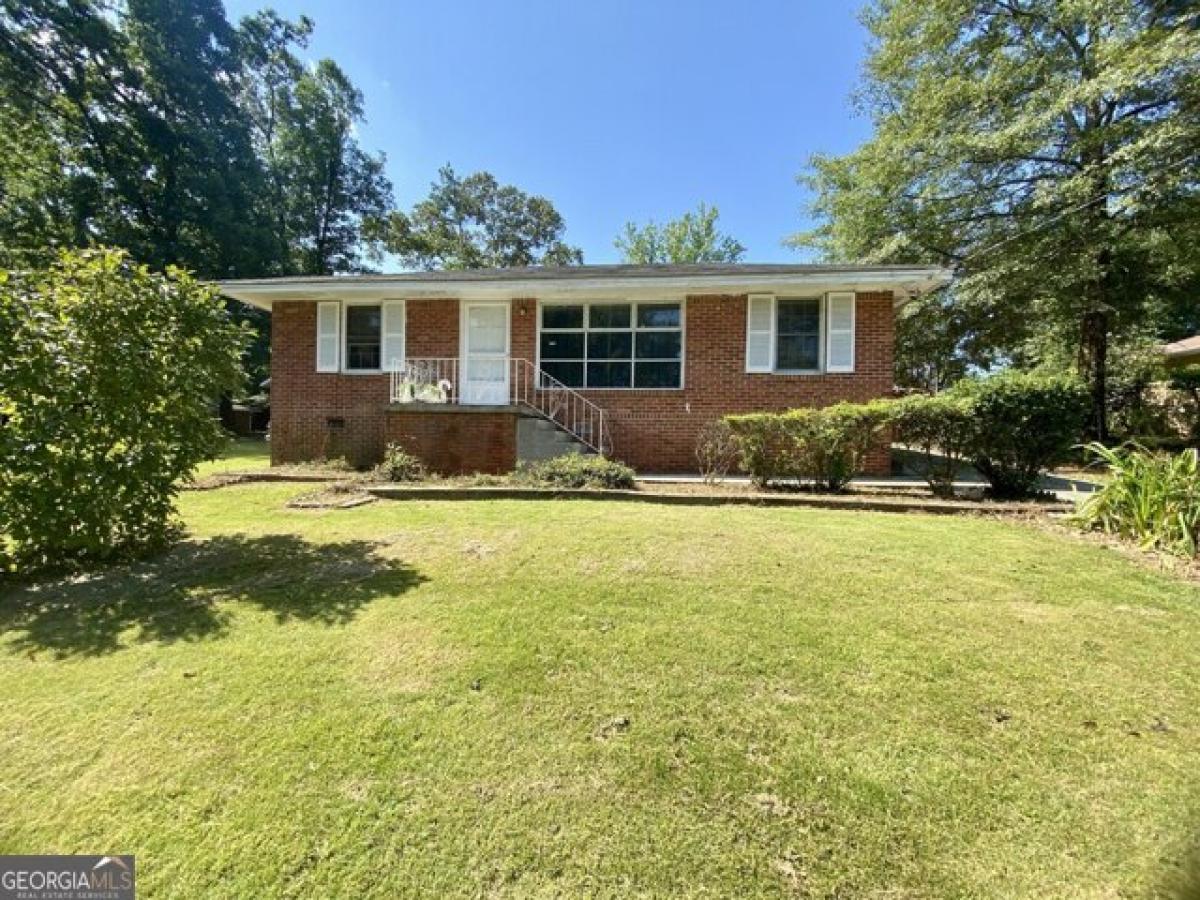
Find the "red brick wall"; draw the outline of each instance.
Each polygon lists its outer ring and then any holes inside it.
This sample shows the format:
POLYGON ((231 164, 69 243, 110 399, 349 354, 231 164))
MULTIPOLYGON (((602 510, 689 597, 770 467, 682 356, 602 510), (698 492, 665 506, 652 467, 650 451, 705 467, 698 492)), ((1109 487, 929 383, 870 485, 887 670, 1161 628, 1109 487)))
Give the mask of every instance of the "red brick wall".
POLYGON ((454 358, 460 356, 459 327, 460 323, 459 304, 456 299, 423 299, 406 299, 406 356, 412 358, 454 358))
POLYGON ((387 375, 347 375, 315 372, 316 304, 308 301, 274 303, 272 310, 271 408, 271 452, 273 464, 297 462, 323 458, 345 457, 359 466, 381 455, 385 406, 387 402, 388 380, 387 375), (330 419, 343 419, 344 427, 338 428, 330 419))
POLYGON ((494 412, 460 411, 453 408, 423 410, 419 408, 389 409, 386 415, 386 441, 398 443, 406 450, 421 459, 430 470, 444 475, 478 473, 502 474, 510 471, 516 466, 517 413, 512 411, 494 412))
MULTIPOLYGON (((850 374, 789 375, 745 373, 746 296, 692 296, 687 299, 685 313, 684 390, 587 390, 582 393, 609 413, 614 456, 643 472, 695 472, 695 440, 702 425, 729 413, 785 410, 790 408, 827 405, 843 400, 859 402, 889 395, 893 386, 894 314, 891 292, 857 294, 855 372, 850 374)), ((536 360, 536 303, 515 300, 512 335, 512 355, 536 360), (531 312, 521 315, 522 303, 527 303, 531 312)), ((882 444, 868 459, 868 472, 885 475, 889 470, 888 450, 882 444)))
MULTIPOLYGON (((271 452, 273 464, 342 457, 359 467, 379 461, 387 441, 385 415, 389 398, 389 376, 385 374, 353 374, 315 372, 316 303, 309 301, 276 302, 272 309, 271 413, 271 452), (340 428, 331 419, 344 420, 340 428)), ((458 356, 459 304, 453 299, 411 299, 406 302, 406 354, 411 357, 454 357, 458 356)))
MULTIPOLYGON (((851 374, 797 375, 745 374, 746 296, 693 296, 686 300, 684 390, 584 391, 584 395, 609 411, 614 456, 643 471, 695 471, 695 439, 702 425, 725 414, 827 405, 841 400, 862 401, 888 395, 893 385, 894 312, 890 292, 858 293, 856 317, 856 371, 851 374)), ((389 437, 400 434, 387 413, 388 376, 315 373, 315 302, 277 302, 273 309, 272 348, 272 459, 275 463, 343 455, 358 465, 378 460, 389 437), (340 430, 328 427, 328 418, 343 418, 346 426, 340 430)), ((459 352, 459 303, 449 299, 407 300, 407 355, 411 357, 456 357, 459 352)), ((524 299, 512 303, 511 354, 535 361, 537 301, 524 299)), ((869 471, 882 475, 888 471, 887 448, 882 446, 869 459, 869 471)), ((428 441, 433 425, 424 425, 416 441, 428 441)), ((450 419, 476 420, 476 414, 449 415, 450 419)), ((496 459, 507 458, 508 448, 500 446, 496 459)), ((462 441, 476 440, 460 431, 462 441)))

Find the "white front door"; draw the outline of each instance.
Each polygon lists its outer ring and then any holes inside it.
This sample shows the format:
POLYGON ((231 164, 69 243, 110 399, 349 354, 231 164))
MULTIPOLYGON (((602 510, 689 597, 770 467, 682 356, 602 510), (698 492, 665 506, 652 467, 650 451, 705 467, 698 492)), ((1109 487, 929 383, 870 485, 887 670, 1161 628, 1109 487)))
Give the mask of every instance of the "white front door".
POLYGON ((509 401, 509 304, 505 302, 464 303, 462 317, 462 343, 461 402, 465 404, 492 405, 507 405, 509 401))

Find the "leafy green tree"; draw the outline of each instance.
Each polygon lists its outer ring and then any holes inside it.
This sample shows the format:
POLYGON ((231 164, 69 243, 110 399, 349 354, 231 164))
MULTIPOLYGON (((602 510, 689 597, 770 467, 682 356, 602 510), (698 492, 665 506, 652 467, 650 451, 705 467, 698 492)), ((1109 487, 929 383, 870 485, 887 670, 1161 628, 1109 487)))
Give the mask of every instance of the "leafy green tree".
POLYGON ((663 263, 737 263, 744 255, 747 249, 734 238, 719 231, 717 225, 719 210, 701 203, 696 211, 687 213, 660 226, 652 220, 641 227, 630 221, 625 224, 623 234, 613 242, 621 253, 623 262, 644 265, 663 263))
POLYGON ((219 0, 190 0, 184 3, 155 0, 0 0, 0 255, 36 264, 59 246, 116 245, 158 269, 174 263, 208 277, 327 273, 361 270, 365 220, 382 216, 391 205, 391 186, 383 175, 383 159, 362 151, 352 132, 362 118, 362 96, 334 63, 325 59, 309 72, 297 57, 314 27, 306 17, 293 23, 267 10, 230 27, 219 0))
POLYGON ((255 149, 264 166, 267 183, 268 214, 274 249, 274 268, 278 274, 296 274, 289 249, 290 231, 288 219, 289 173, 284 161, 280 137, 288 121, 295 118, 292 109, 296 83, 304 76, 304 66, 295 52, 306 48, 314 26, 312 20, 303 16, 294 23, 268 9, 242 19, 238 27, 238 39, 243 69, 238 85, 240 107, 248 120, 255 149))
POLYGON ((430 197, 416 204, 410 212, 392 212, 380 230, 386 248, 397 255, 406 265, 424 269, 463 269, 541 265, 549 266, 581 264, 582 251, 563 242, 565 227, 562 217, 547 198, 531 196, 511 185, 501 185, 491 173, 479 172, 460 178, 449 165, 439 170, 439 180, 431 185, 430 197))
POLYGON ((108 243, 128 248, 138 259, 160 268, 172 262, 209 276, 265 273, 270 249, 261 217, 261 170, 249 140, 249 131, 230 93, 240 67, 233 34, 217 0, 196 0, 187 4, 132 0, 114 5, 93 0, 0 0, 0 121, 6 158, 0 165, 0 243, 10 257, 36 257, 45 246, 108 243))
POLYGON ((126 41, 115 22, 98 3, 60 3, 53 0, 0 0, 0 250, 6 263, 33 266, 53 256, 53 247, 87 244, 98 231, 127 230, 144 214, 133 164, 140 152, 136 131, 122 104, 133 103, 136 90, 126 41))
POLYGON ((141 144, 139 200, 150 211, 141 233, 122 243, 140 260, 160 269, 172 264, 184 266, 207 276, 249 275, 269 271, 271 247, 261 200, 265 186, 262 169, 254 153, 249 128, 231 90, 242 69, 236 33, 226 20, 221 0, 188 0, 184 3, 155 0, 124 0, 123 24, 140 98, 131 116, 141 144))
POLYGON ((225 437, 213 413, 216 398, 239 387, 245 330, 232 322, 215 288, 174 267, 161 276, 133 263, 123 251, 64 252, 49 269, 0 272, 0 484, 0 568, 36 568, 131 556, 162 546, 172 535, 173 498, 197 463, 218 453, 225 437))
MULTIPOLYGON (((829 259, 952 263, 961 275, 953 291, 958 333, 943 335, 943 346, 969 363, 987 363, 997 355, 1021 364, 1036 364, 1047 343, 1038 337, 1057 334, 1074 347, 1075 364, 1090 384, 1092 431, 1105 436, 1109 345, 1113 335, 1147 322, 1164 321, 1200 293, 1200 265, 1194 235, 1200 222, 1196 153, 1200 143, 1200 33, 1191 3, 1124 0, 875 0, 864 15, 874 41, 859 101, 874 120, 874 137, 847 157, 815 157, 807 177, 822 224, 794 241, 821 250, 829 259)), ((946 302, 937 296, 914 305, 909 314, 920 319, 922 305, 946 302)))
MULTIPOLYGON (((306 16, 292 22, 268 10, 243 18, 237 29, 243 69, 238 85, 238 102, 250 125, 253 146, 265 172, 264 209, 273 247, 271 273, 320 275, 364 270, 363 254, 374 259, 376 244, 367 235, 367 222, 380 220, 392 203, 391 185, 383 173, 384 157, 367 154, 355 138, 355 126, 363 120, 363 99, 344 73, 330 60, 322 60, 310 72, 296 54, 306 47, 314 25, 306 16)), ((238 316, 251 322, 257 334, 248 362, 252 375, 266 371, 269 358, 270 316, 244 306, 238 316)))
MULTIPOLYGON (((119 246, 158 270, 173 263, 207 277, 329 273, 362 269, 365 219, 382 217, 391 204, 391 187, 382 173, 383 159, 363 152, 352 130, 362 118, 362 97, 336 65, 326 60, 308 72, 295 54, 305 46, 313 26, 306 17, 293 23, 268 10, 231 27, 218 0, 190 0, 184 3, 155 0, 0 0, 0 262, 14 267, 47 265, 60 247, 119 246)), ((268 351, 269 318, 235 303, 234 314, 253 323, 259 335, 251 359, 252 369, 263 367, 268 351)))
POLYGON ((302 274, 325 274, 362 270, 361 251, 365 229, 370 243, 370 223, 380 221, 392 203, 391 185, 383 172, 384 158, 363 152, 354 136, 354 125, 362 120, 362 96, 337 65, 328 59, 320 61, 312 71, 306 71, 296 83, 290 105, 285 106, 279 128, 277 166, 286 185, 286 232, 290 268, 302 274))

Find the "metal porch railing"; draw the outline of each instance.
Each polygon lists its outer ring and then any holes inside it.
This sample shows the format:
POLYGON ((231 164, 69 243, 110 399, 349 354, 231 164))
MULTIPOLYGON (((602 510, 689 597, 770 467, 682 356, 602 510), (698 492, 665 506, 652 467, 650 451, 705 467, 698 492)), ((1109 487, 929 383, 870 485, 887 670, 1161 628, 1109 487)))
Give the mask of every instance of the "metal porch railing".
MULTIPOLYGON (((510 358, 506 361, 508 382, 508 402, 532 412, 552 422, 597 453, 606 454, 613 450, 606 410, 524 358, 510 358)), ((471 386, 466 384, 466 397, 460 382, 461 365, 459 358, 409 358, 391 372, 390 399, 392 403, 438 403, 455 405, 481 402, 470 397, 471 386)))

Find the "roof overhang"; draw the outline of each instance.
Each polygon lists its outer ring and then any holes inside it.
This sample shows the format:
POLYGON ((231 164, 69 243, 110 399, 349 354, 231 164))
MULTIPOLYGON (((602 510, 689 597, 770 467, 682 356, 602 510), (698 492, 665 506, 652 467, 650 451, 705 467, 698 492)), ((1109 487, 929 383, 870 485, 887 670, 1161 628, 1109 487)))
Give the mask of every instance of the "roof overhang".
POLYGON ((1200 334, 1172 343, 1163 345, 1158 349, 1166 358, 1169 363, 1186 364, 1193 362, 1200 362, 1200 334))
POLYGON ((929 266, 744 266, 698 267, 692 272, 678 266, 651 267, 587 266, 561 269, 464 272, 407 273, 391 275, 333 276, 230 280, 218 283, 223 295, 269 311, 275 301, 364 300, 399 298, 496 299, 535 298, 545 300, 596 298, 680 298, 692 295, 735 295, 751 293, 819 293, 833 290, 892 291, 897 305, 951 282, 950 270, 929 266))

